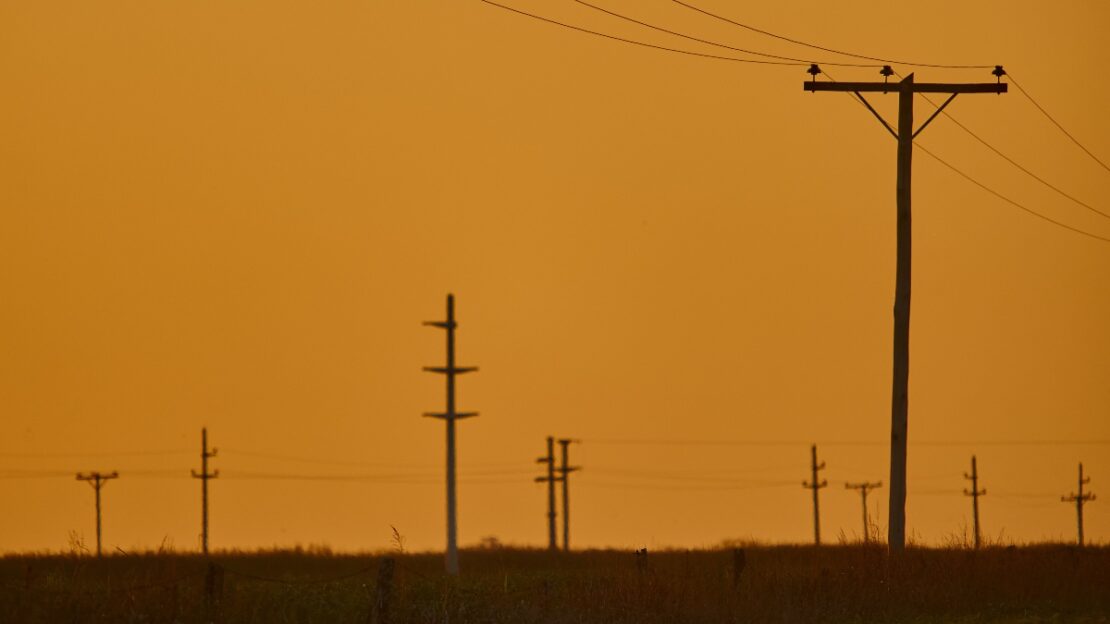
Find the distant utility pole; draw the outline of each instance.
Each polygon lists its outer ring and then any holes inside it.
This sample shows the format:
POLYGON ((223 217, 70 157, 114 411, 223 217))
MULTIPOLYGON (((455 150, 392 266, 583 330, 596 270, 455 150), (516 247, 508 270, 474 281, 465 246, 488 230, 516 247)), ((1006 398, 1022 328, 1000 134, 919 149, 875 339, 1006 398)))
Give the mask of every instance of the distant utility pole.
POLYGON ((446 444, 447 448, 446 469, 447 493, 447 544, 445 556, 447 573, 454 576, 459 574, 457 539, 456 457, 455 428, 456 420, 477 416, 477 412, 457 412, 455 397, 455 375, 476 371, 478 367, 456 367, 455 362, 455 332, 457 325, 454 315, 454 298, 452 294, 447 294, 447 317, 445 321, 430 321, 423 324, 446 329, 446 367, 424 367, 425 371, 446 375, 446 411, 439 413, 425 413, 424 416, 442 419, 446 424, 446 444))
POLYGON ((870 528, 868 515, 867 498, 868 492, 872 489, 878 488, 882 486, 882 481, 877 482, 845 483, 846 489, 854 489, 859 491, 861 495, 862 503, 863 537, 864 544, 869 542, 870 528))
POLYGON ((826 487, 828 484, 827 480, 818 481, 818 471, 825 469, 825 462, 818 463, 817 458, 817 448, 815 444, 811 448, 811 461, 812 481, 803 481, 803 487, 807 489, 812 489, 814 522, 814 531, 815 545, 820 545, 819 497, 818 493, 820 489, 826 487))
POLYGON ((557 551, 556 510, 555 482, 563 479, 555 476, 554 438, 549 435, 546 439, 547 445, 547 456, 536 459, 537 463, 547 464, 547 475, 535 478, 535 482, 548 482, 548 509, 547 513, 548 523, 549 551, 557 551))
POLYGON ((76 479, 80 481, 88 481, 95 491, 96 520, 97 557, 102 557, 101 534, 101 497, 100 490, 108 480, 119 478, 119 474, 116 470, 110 473, 102 473, 94 471, 89 473, 77 473, 76 479))
POLYGON ((1078 531, 1078 546, 1084 546, 1083 506, 1088 502, 1093 501, 1097 498, 1094 493, 1084 493, 1084 485, 1090 482, 1090 477, 1084 478, 1083 473, 1083 464, 1079 463, 1078 476, 1078 494, 1072 493, 1065 497, 1061 497, 1062 502, 1072 502, 1076 503, 1078 531))
POLYGON ((208 466, 208 459, 216 456, 218 451, 214 447, 210 452, 208 449, 206 428, 202 428, 201 472, 197 473, 195 470, 191 470, 192 477, 200 479, 202 484, 202 552, 204 556, 208 556, 209 548, 208 496, 208 481, 219 476, 219 469, 209 473, 208 466))
POLYGON ((978 498, 987 494, 986 489, 980 490, 978 486, 977 459, 973 454, 971 461, 971 474, 965 473, 964 478, 970 480, 972 485, 971 490, 964 489, 964 494, 968 496, 972 497, 973 505, 974 541, 974 548, 979 550, 981 543, 981 538, 979 508, 978 498))
POLYGON ((913 140, 959 93, 1005 93, 1008 86, 999 80, 1005 73, 1000 65, 994 69, 998 83, 957 84, 915 83, 912 73, 896 85, 889 85, 885 80, 895 72, 887 65, 879 73, 884 76, 884 82, 817 82, 816 77, 822 70, 814 63, 808 71, 814 79, 804 84, 804 91, 826 91, 854 93, 898 141, 896 198, 897 215, 896 283, 895 288, 891 449, 888 547, 893 554, 905 549, 906 452, 908 420, 909 331, 911 279, 911 167, 913 140), (897 132, 881 117, 863 96, 863 92, 886 93, 893 90, 900 96, 897 132), (918 129, 914 131, 913 96, 918 93, 949 93, 949 98, 918 129))
POLYGON ((570 466, 568 458, 568 446, 573 442, 577 442, 577 440, 569 439, 559 439, 558 442, 561 445, 562 461, 559 471, 560 475, 559 479, 562 483, 563 513, 563 550, 569 552, 569 495, 568 486, 570 473, 581 469, 580 467, 570 466))

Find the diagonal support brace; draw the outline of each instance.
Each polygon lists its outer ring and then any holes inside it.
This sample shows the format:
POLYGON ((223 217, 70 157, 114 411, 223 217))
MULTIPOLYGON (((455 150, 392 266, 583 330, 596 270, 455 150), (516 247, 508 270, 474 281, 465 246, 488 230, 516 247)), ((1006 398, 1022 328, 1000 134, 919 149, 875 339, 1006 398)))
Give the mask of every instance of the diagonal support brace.
POLYGON ((912 138, 915 138, 954 100, 958 93, 952 93, 942 105, 912 134, 912 138))
POLYGON ((858 91, 855 91, 854 94, 879 121, 897 141, 898 138, 898 134, 858 91))

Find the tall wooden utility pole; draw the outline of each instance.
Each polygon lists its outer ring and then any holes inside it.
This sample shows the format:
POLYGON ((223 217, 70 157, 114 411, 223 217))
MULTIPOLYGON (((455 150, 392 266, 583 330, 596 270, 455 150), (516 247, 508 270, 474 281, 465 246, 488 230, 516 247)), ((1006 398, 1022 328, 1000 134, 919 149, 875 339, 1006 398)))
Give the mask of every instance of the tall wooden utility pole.
POLYGON ((1090 482, 1090 477, 1083 477, 1083 464, 1079 462, 1078 475, 1078 493, 1071 493, 1065 497, 1061 497, 1062 502, 1072 502, 1076 503, 1078 532, 1078 545, 1083 547, 1084 541, 1083 507, 1086 503, 1097 499, 1094 493, 1084 493, 1084 485, 1090 482))
POLYGON ((978 498, 987 494, 986 489, 979 489, 978 484, 977 461, 974 454, 971 459, 971 474, 965 473, 963 477, 971 481, 971 490, 964 489, 964 494, 971 497, 973 502, 974 549, 979 549, 981 544, 981 537, 979 507, 978 498))
POLYGON ((217 449, 208 450, 206 428, 202 428, 201 470, 198 474, 195 470, 191 470, 192 477, 200 479, 202 484, 202 554, 207 557, 209 550, 208 492, 208 481, 219 476, 218 469, 213 472, 209 472, 208 467, 208 459, 217 456, 217 449))
POLYGON ((562 482, 563 514, 563 550, 569 552, 569 491, 568 486, 570 473, 581 469, 580 467, 570 466, 568 458, 568 447, 570 443, 578 441, 571 439, 559 439, 558 442, 561 447, 561 458, 562 462, 559 468, 560 477, 559 478, 562 482))
MULTIPOLYGON (((905 547, 906 451, 908 427, 909 332, 911 279, 911 169, 913 139, 960 93, 1006 93, 1007 85, 999 81, 1005 73, 999 65, 993 72, 998 79, 997 83, 951 84, 915 83, 913 73, 894 86, 885 82, 816 82, 816 76, 821 70, 813 64, 809 71, 815 80, 804 84, 804 91, 827 91, 854 93, 898 141, 896 194, 897 222, 896 278, 894 312, 893 371, 890 483, 888 546, 891 552, 900 553, 905 547), (892 90, 898 92, 899 102, 898 128, 896 132, 863 97, 863 92, 886 93, 892 90), (918 93, 938 93, 949 94, 948 98, 918 129, 914 131, 913 96, 918 93)), ((886 65, 880 73, 886 78, 894 72, 886 65)))
POLYGON ((535 478, 535 482, 548 482, 548 509, 547 513, 548 525, 549 550, 553 551, 557 550, 556 509, 555 482, 562 479, 555 476, 554 438, 549 435, 546 439, 547 445, 547 455, 536 460, 539 463, 547 465, 547 475, 535 478))
POLYGON ((457 325, 454 315, 454 296, 447 294, 447 319, 443 321, 430 321, 423 324, 445 329, 447 338, 446 345, 446 367, 424 367, 425 371, 446 375, 446 411, 439 413, 425 413, 424 416, 442 419, 446 424, 446 444, 447 448, 446 469, 447 493, 447 543, 445 555, 446 572, 450 575, 459 575, 457 540, 456 456, 455 427, 456 420, 477 416, 477 412, 457 412, 455 398, 455 375, 476 371, 478 367, 456 367, 455 362, 455 332, 457 325))
POLYGON ((867 503, 867 496, 869 491, 882 486, 882 481, 877 482, 845 483, 846 489, 854 489, 860 492, 862 501, 863 543, 869 542, 870 532, 870 528, 867 503))
POLYGON ((825 469, 825 462, 818 463, 817 458, 817 450, 816 445, 812 445, 811 450, 811 463, 812 481, 803 481, 803 488, 812 489, 814 522, 814 531, 815 545, 820 545, 820 529, 819 500, 818 493, 820 489, 826 487, 828 484, 827 480, 818 481, 818 471, 825 469))
POLYGON ((101 535, 101 496, 100 492, 105 483, 109 480, 118 478, 120 474, 116 471, 109 473, 102 473, 94 471, 89 473, 77 473, 76 479, 80 481, 88 481, 93 488, 95 492, 96 524, 97 554, 98 558, 102 556, 101 535))

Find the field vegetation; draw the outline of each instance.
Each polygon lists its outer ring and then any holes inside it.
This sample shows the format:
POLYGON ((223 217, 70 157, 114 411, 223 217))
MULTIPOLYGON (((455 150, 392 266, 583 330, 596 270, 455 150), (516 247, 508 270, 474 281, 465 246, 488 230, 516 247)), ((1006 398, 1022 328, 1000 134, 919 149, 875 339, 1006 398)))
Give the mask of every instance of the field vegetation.
POLYGON ((167 552, 107 555, 101 559, 78 553, 59 555, 10 555, 0 559, 0 623, 245 623, 501 623, 872 622, 895 623, 1110 622, 1110 548, 1051 545, 983 548, 914 548, 890 560, 881 546, 845 545, 820 547, 747 545, 741 549, 674 550, 645 553, 616 550, 594 550, 563 554, 538 550, 492 547, 462 551, 462 576, 454 580, 443 575, 441 555, 397 552, 360 555, 333 554, 324 549, 215 553, 209 561, 198 555, 167 552))

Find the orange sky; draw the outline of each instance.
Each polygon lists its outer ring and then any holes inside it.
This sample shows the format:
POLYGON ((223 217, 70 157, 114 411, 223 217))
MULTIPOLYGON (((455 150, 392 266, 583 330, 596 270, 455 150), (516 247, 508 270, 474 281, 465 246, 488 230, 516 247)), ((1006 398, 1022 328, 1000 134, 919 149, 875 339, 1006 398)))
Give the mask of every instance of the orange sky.
MULTIPOLYGON (((590 37, 466 0, 425 2, 137 1, 25 2, 0 5, 0 267, 0 405, 6 426, 0 441, 0 550, 64 549, 71 529, 94 539, 92 492, 70 472, 118 469, 124 476, 105 487, 105 547, 196 547, 200 484, 184 476, 198 464, 199 429, 207 424, 223 475, 212 487, 212 545, 217 548, 324 543, 343 550, 387 547, 393 524, 416 550, 443 544, 443 424, 419 416, 442 407, 442 379, 419 370, 442 361, 442 334, 419 323, 441 317, 447 291, 458 296, 459 362, 483 368, 460 382, 460 407, 482 412, 459 426, 461 542, 545 543, 545 491, 531 480, 547 434, 584 439, 573 451, 572 540, 576 546, 696 546, 735 537, 804 542, 812 537, 807 444, 817 441, 831 487, 821 493, 825 539, 859 534, 859 499, 843 481, 887 478, 894 243, 894 142, 867 112, 840 94, 803 94, 804 68, 756 66, 680 56, 590 37), (245 479, 249 473, 299 475, 402 474, 406 483, 245 479), (775 441, 783 444, 616 445, 629 439, 775 441), (347 462, 353 465, 267 460, 258 453, 347 462)), ((939 544, 970 520, 962 473, 977 452, 984 487, 983 523, 989 537, 1073 539, 1075 516, 1058 498, 1075 488, 1076 462, 1085 461, 1094 492, 1110 494, 1110 245, 1057 228, 985 193, 917 151, 915 157, 908 531, 919 540, 939 544), (1103 444, 1014 446, 995 442, 1082 439, 1103 444)), ((706 7, 793 37, 870 54, 945 64, 1001 64, 1094 153, 1110 160, 1108 6, 1105 2, 747 3, 701 0, 706 7)), ((1069 193, 1110 213, 1110 177, 1014 91, 1004 96, 962 95, 949 110, 986 140, 1069 193)), ((922 144, 992 187, 1055 219, 1109 237, 1110 222, 1036 184, 941 117, 921 137, 922 144)), ((665 1, 603 0, 605 6, 702 37, 784 55, 830 57, 716 22, 665 1)), ((521 0, 513 6, 642 41, 719 53, 558 0, 521 0)), ((991 81, 987 71, 917 69, 917 81, 991 81)), ((1110 540, 1110 501, 1089 506, 1088 538, 1110 540)), ((840 68, 837 80, 874 80, 875 69, 840 68)), ((894 96, 871 98, 892 121, 894 96)), ((886 489, 871 499, 885 524, 886 489)))

